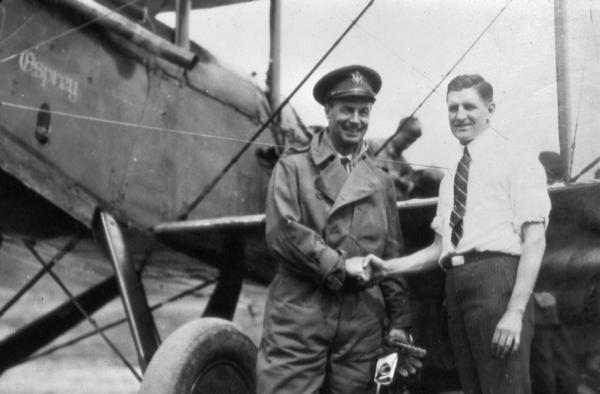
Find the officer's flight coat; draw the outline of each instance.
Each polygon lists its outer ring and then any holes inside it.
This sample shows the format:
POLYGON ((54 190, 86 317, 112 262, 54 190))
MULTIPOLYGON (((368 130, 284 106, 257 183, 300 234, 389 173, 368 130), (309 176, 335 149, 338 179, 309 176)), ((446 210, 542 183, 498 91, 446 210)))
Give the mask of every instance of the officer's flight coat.
MULTIPOLYGON (((278 275, 293 277, 300 288, 289 287, 272 290, 274 302, 305 302, 311 297, 295 300, 295 293, 316 292, 336 293, 356 290, 356 284, 345 276, 344 259, 348 257, 361 256, 371 253, 386 259, 398 256, 402 243, 393 182, 390 176, 376 166, 374 161, 364 149, 355 161, 353 170, 349 175, 340 162, 325 129, 315 135, 309 147, 302 149, 290 149, 280 158, 270 182, 267 203, 267 243, 278 259, 278 275)), ((401 328, 410 325, 406 283, 400 278, 383 281, 379 286, 392 327, 401 328)), ((356 291, 372 294, 380 301, 379 288, 368 291, 356 291)))
POLYGON ((260 375, 259 389, 265 392, 310 392, 320 384, 310 372, 313 368, 332 371, 328 378, 330 387, 342 387, 339 392, 363 392, 372 378, 375 357, 382 340, 382 334, 387 327, 402 328, 410 325, 407 284, 402 277, 391 277, 368 289, 359 287, 356 281, 345 275, 344 262, 346 258, 372 253, 385 259, 398 256, 402 243, 393 182, 390 176, 376 166, 365 145, 354 161, 352 170, 349 175, 341 163, 325 129, 315 134, 309 146, 301 149, 288 149, 277 162, 269 185, 266 213, 266 232, 267 244, 276 257, 278 264, 277 272, 269 290, 257 369, 260 375), (297 376, 292 385, 288 376, 297 376))

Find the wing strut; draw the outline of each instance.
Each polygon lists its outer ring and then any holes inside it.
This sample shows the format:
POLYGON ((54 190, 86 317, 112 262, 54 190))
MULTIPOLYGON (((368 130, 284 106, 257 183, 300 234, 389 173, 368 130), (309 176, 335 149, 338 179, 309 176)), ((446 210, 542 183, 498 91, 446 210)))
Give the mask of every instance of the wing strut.
POLYGON ((312 75, 357 23, 371 6, 375 0, 371 0, 338 38, 305 76, 302 80, 294 89, 279 105, 246 143, 230 160, 223 168, 220 173, 207 184, 200 193, 186 208, 181 214, 177 216, 178 221, 187 219, 189 215, 204 198, 208 195, 239 159, 249 148, 252 144, 262 133, 279 115, 283 109, 297 92, 312 75))
POLYGON ((176 0, 176 19, 175 40, 175 44, 189 51, 189 36, 190 14, 191 5, 190 0, 176 0))
POLYGON ((96 211, 94 221, 94 229, 111 261, 117 278, 117 282, 137 353, 140 367, 145 370, 160 343, 154 320, 149 308, 147 299, 139 277, 134 267, 130 262, 125 243, 119 226, 115 219, 108 213, 104 211, 96 211))
POLYGON ((571 126, 571 110, 569 92, 570 85, 569 70, 569 60, 568 56, 569 52, 568 44, 569 34, 566 21, 567 17, 567 1, 555 0, 554 5, 555 27, 556 78, 557 80, 558 119, 560 151, 563 164, 563 179, 566 183, 572 181, 570 175, 571 175, 574 143, 574 132, 571 126))
POLYGON ((219 263, 220 276, 216 287, 211 296, 203 314, 204 317, 218 317, 230 320, 232 319, 236 308, 242 285, 242 280, 245 274, 244 255, 244 242, 243 237, 233 235, 225 240, 224 250, 228 251, 225 258, 219 263))

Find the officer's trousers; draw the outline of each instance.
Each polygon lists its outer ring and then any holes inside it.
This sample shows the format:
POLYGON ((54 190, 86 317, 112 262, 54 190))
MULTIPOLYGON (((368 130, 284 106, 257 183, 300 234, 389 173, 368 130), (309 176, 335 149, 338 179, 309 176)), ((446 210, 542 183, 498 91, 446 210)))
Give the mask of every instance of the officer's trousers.
POLYGON ((376 287, 349 292, 334 293, 306 281, 278 273, 271 284, 266 306, 262 337, 257 360, 257 378, 258 394, 365 394, 376 393, 373 380, 377 351, 381 345, 384 325, 385 308, 380 290, 376 287))

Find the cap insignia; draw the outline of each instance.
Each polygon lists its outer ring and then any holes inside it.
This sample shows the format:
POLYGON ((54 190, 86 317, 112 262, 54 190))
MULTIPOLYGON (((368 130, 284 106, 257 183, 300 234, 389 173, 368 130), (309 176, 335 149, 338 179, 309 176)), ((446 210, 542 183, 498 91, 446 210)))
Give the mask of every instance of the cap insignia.
POLYGON ((363 83, 363 78, 362 74, 358 71, 356 71, 351 74, 352 78, 352 83, 356 85, 359 85, 363 83))

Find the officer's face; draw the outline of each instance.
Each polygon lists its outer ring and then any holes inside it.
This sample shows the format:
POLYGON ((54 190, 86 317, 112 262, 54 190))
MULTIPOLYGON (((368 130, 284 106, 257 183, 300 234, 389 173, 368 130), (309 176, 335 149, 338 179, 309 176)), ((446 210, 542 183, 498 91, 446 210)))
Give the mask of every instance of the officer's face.
POLYGON ((468 143, 480 135, 488 126, 492 115, 495 109, 495 104, 492 102, 487 103, 482 100, 477 91, 473 88, 469 88, 458 91, 450 91, 447 96, 448 114, 450 126, 453 134, 463 145, 468 143))
POLYGON ((350 98, 342 100, 334 100, 330 102, 325 106, 325 110, 329 125, 330 134, 335 148, 342 154, 346 155, 352 153, 362 141, 367 130, 372 104, 369 100, 358 98, 350 98))

